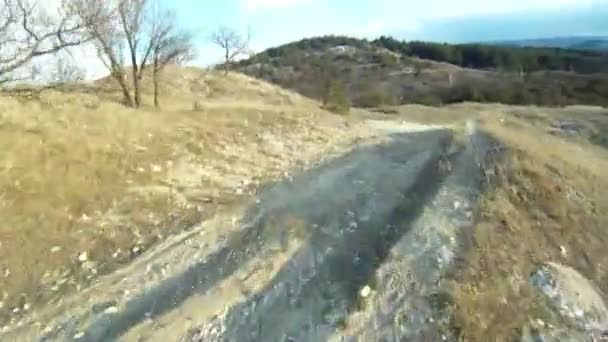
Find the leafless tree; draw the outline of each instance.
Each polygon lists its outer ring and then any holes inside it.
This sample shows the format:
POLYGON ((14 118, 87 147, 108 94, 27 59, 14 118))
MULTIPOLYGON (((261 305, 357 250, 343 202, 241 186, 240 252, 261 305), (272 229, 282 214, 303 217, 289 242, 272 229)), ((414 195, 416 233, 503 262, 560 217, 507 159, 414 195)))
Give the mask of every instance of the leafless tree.
POLYGON ((132 107, 134 104, 130 89, 127 82, 126 71, 126 64, 124 56, 124 35, 121 30, 121 26, 116 2, 97 0, 74 0, 72 4, 71 10, 85 26, 87 38, 92 41, 98 56, 110 72, 111 77, 115 79, 119 85, 123 94, 125 104, 132 107))
POLYGON ((82 36, 83 24, 70 11, 71 0, 62 0, 57 9, 56 13, 47 13, 33 0, 0 0, 0 84, 29 79, 34 75, 17 72, 23 70, 32 60, 40 56, 50 55, 69 47, 83 44, 86 38, 82 36))
POLYGON ((150 35, 152 43, 152 59, 154 95, 154 106, 159 109, 160 76, 161 72, 167 65, 174 64, 178 65, 186 62, 194 57, 193 37, 190 31, 177 29, 177 21, 174 12, 156 7, 151 14, 149 18, 150 28, 150 35))
POLYGON ((138 107, 141 105, 141 82, 143 74, 153 50, 153 36, 145 33, 144 22, 149 2, 148 0, 121 0, 118 5, 118 12, 120 21, 129 51, 130 59, 131 63, 135 106, 138 107))
POLYGON ((211 42, 219 46, 224 51, 224 69, 226 76, 229 72, 230 64, 234 62, 237 57, 249 54, 249 47, 251 36, 250 30, 248 30, 246 38, 236 31, 227 27, 221 27, 211 34, 211 42))
POLYGON ((127 105, 137 107, 141 106, 141 82, 145 70, 151 58, 153 51, 153 38, 145 28, 145 20, 151 1, 145 0, 71 0, 77 5, 73 6, 74 11, 85 24, 89 38, 93 40, 97 49, 98 55, 110 71, 111 75, 119 84, 123 93, 124 100, 127 105), (133 90, 133 96, 128 84, 127 69, 130 65, 133 90))

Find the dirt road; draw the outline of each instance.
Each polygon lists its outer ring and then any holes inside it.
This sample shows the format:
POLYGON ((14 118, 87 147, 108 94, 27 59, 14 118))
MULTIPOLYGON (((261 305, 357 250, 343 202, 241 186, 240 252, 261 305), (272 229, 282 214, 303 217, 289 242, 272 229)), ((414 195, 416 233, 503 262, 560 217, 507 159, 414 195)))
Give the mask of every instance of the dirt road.
MULTIPOLYGON (((358 337, 369 339, 433 336, 451 337, 443 330, 448 314, 441 309, 441 279, 459 251, 459 243, 471 225, 475 202, 483 180, 479 165, 488 145, 484 138, 474 132, 456 142, 450 130, 436 128, 414 132, 392 127, 382 141, 360 146, 349 153, 259 190, 255 200, 240 218, 234 218, 226 236, 205 235, 205 224, 164 244, 157 252, 143 257, 132 268, 114 276, 88 294, 87 301, 75 299, 69 309, 56 316, 49 314, 47 324, 34 323, 28 328, 18 329, 5 336, 15 339, 98 341, 128 340, 239 341, 308 341, 341 340, 358 337)), ((207 224, 228 225, 226 221, 217 220, 207 224)))

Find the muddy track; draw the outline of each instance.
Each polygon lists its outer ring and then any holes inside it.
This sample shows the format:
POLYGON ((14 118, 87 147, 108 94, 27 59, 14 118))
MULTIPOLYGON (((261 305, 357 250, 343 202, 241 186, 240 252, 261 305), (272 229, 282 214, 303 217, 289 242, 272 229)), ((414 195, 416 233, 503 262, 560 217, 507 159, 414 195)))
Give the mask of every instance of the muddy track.
MULTIPOLYGON (((476 156, 484 152, 478 148, 489 144, 479 135, 473 135, 464 148, 448 156, 451 136, 444 131, 432 131, 427 133, 394 135, 390 144, 377 147, 338 168, 325 169, 325 173, 348 168, 348 176, 330 180, 332 185, 315 194, 322 204, 304 216, 320 228, 312 232, 307 243, 263 290, 245 302, 231 308, 211 322, 191 331, 183 341, 310 341, 341 340, 358 337, 370 340, 423 338, 432 333, 439 334, 441 317, 433 311, 432 299, 437 298, 440 280, 445 267, 457 252, 456 239, 461 238, 458 230, 472 226, 472 212, 482 179, 476 156), (370 285, 376 295, 375 300, 360 298, 360 290, 370 285), (401 322, 397 332, 394 324, 407 308, 412 308, 408 314, 410 322, 401 322), (345 192, 350 193, 328 207, 323 206, 326 200, 345 192), (357 322, 348 322, 354 312, 370 311, 357 322), (362 331, 377 331, 374 335, 361 336, 362 331), (348 323, 354 323, 354 329, 347 331, 348 323), (442 170, 441 163, 450 165, 442 170)), ((311 203, 295 203, 297 208, 311 208, 311 203)), ((325 177, 321 172, 309 180, 325 177)))
MULTIPOLYGON (((269 291, 281 283, 287 283, 294 287, 301 286, 303 291, 298 291, 302 301, 306 301, 307 291, 314 291, 325 282, 343 285, 352 303, 359 285, 364 284, 383 258, 383 251, 399 237, 400 231, 379 229, 399 217, 416 214, 416 205, 426 202, 424 197, 432 193, 437 183, 437 161, 444 155, 451 139, 451 132, 445 130, 391 135, 389 142, 374 146, 361 148, 282 183, 269 186, 260 193, 258 203, 245 214, 242 221, 245 228, 227 239, 226 246, 178 276, 163 283, 131 301, 117 314, 103 315, 91 323, 80 340, 89 341, 102 341, 115 339, 131 327, 145 319, 152 318, 177 306, 188 297, 205 291, 232 274, 244 261, 270 253, 270 249, 290 239, 292 234, 309 240, 269 285, 269 291), (300 282, 301 276, 307 272, 312 274, 310 281, 300 282), (286 221, 300 223, 296 228, 287 226, 286 221), (356 253, 362 262, 352 265, 356 253), (321 264, 316 266, 317 258, 321 264), (407 207, 404 203, 414 204, 407 207)), ((247 324, 234 330, 248 329, 247 324)), ((255 303, 257 296, 250 302, 255 303)))
MULTIPOLYGON (((80 318, 75 316, 67 317, 40 340, 115 341, 137 326, 173 311, 190 298, 210 292, 253 260, 264 261, 298 243, 289 260, 255 292, 247 294, 246 299, 216 313, 213 319, 196 323, 197 328, 181 332, 183 341, 302 341, 342 340, 361 335, 362 330, 384 330, 389 322, 394 322, 404 307, 417 307, 409 314, 429 318, 433 309, 426 299, 435 293, 446 265, 457 251, 454 241, 461 238, 459 229, 471 225, 471 215, 481 182, 478 160, 487 144, 475 133, 464 143, 455 144, 452 132, 446 128, 418 132, 394 132, 379 144, 362 147, 276 184, 270 184, 260 191, 256 203, 246 211, 240 221, 241 228, 221 242, 216 250, 199 260, 193 260, 189 267, 154 286, 143 289, 140 294, 119 305, 118 309, 80 318), (373 296, 363 301, 359 292, 365 287, 373 288, 373 296), (392 277, 396 273, 406 274, 398 279, 392 277)), ((414 336, 427 328, 415 321, 409 322, 423 329, 401 329, 398 334, 393 325, 382 336, 392 338, 414 336)))

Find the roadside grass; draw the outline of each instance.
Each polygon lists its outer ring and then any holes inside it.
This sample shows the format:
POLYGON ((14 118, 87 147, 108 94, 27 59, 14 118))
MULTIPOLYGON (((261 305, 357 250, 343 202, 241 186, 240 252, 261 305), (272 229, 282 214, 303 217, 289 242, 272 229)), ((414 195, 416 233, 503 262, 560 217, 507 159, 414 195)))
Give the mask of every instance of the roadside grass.
POLYGON ((316 103, 268 84, 237 74, 227 77, 193 68, 171 70, 167 75, 162 111, 147 106, 137 111, 118 104, 120 97, 108 80, 102 80, 93 85, 10 91, 0 93, 0 259, 0 322, 17 321, 22 314, 40 305, 59 301, 65 293, 81 289, 98 277, 128 262, 157 242, 247 198, 258 183, 281 177, 298 164, 310 162, 354 138, 345 127, 350 118, 327 114, 316 103), (193 110, 193 101, 200 101, 199 110, 193 110))
MULTIPOLYGON (((558 319, 546 311, 545 303, 530 285, 529 277, 541 263, 555 262, 571 266, 593 282, 604 294, 608 294, 608 260, 606 227, 608 222, 608 197, 605 192, 608 187, 608 181, 605 176, 608 168, 608 151, 592 144, 585 139, 560 137, 549 133, 545 127, 524 117, 515 117, 506 112, 489 109, 479 115, 484 128, 508 147, 504 162, 497 166, 497 180, 482 199, 478 221, 462 266, 452 284, 455 294, 456 312, 453 324, 465 341, 512 340, 522 336, 521 327, 534 327, 538 319, 555 326, 560 326, 558 319)), ((551 109, 543 109, 544 115, 551 119, 551 109)), ((558 119, 564 115, 565 110, 554 114, 558 119)), ((535 110, 531 108, 528 113, 532 114, 535 110)))
POLYGON ((463 242, 465 253, 447 284, 454 298, 453 330, 462 341, 499 341, 518 340, 522 334, 522 327, 537 327, 537 320, 560 327, 558 318, 551 314, 538 292, 530 286, 529 277, 541 263, 555 262, 571 266, 593 282, 608 301, 608 234, 608 197, 605 190, 608 186, 608 150, 599 137, 605 136, 608 125, 608 109, 580 106, 557 108, 489 104, 463 103, 433 108, 411 105, 398 107, 395 118, 428 124, 445 124, 462 133, 466 120, 476 120, 480 127, 502 143, 507 148, 503 159, 489 171, 496 176, 481 199, 477 223, 471 236, 463 242), (575 122, 581 127, 577 135, 557 130, 551 125, 561 121, 575 122))

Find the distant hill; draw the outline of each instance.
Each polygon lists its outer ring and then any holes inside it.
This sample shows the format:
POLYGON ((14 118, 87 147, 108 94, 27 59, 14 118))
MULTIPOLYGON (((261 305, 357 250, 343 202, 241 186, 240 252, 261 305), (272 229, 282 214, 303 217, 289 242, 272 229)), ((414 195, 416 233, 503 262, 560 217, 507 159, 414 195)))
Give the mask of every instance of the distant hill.
POLYGON ((531 47, 547 47, 582 50, 599 51, 608 51, 608 36, 599 36, 595 37, 567 37, 545 38, 521 40, 504 41, 492 42, 491 44, 506 46, 531 47))
POLYGON ((519 104, 554 105, 585 104, 608 106, 608 54, 603 52, 540 48, 500 47, 477 44, 455 45, 420 42, 402 42, 389 37, 382 37, 373 41, 337 36, 328 36, 306 39, 266 50, 246 60, 241 61, 235 66, 239 71, 294 90, 306 96, 323 100, 337 88, 346 94, 353 105, 372 107, 404 103, 439 104, 467 101, 519 104))

